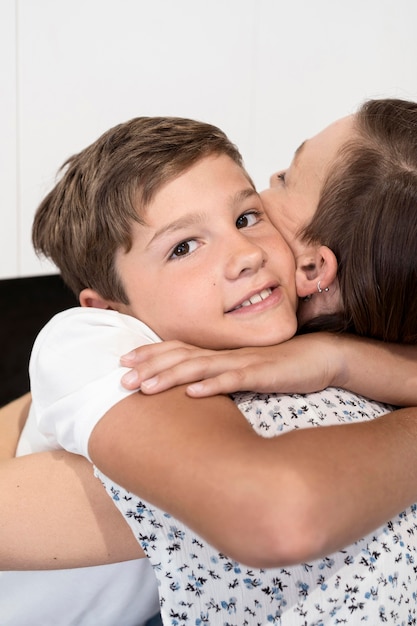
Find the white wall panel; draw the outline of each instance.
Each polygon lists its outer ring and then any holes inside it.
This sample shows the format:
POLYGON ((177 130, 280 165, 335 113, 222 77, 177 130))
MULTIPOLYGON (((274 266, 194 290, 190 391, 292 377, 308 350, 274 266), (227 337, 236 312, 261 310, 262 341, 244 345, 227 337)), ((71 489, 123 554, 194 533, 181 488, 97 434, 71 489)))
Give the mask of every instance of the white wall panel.
POLYGON ((219 124, 233 137, 247 138, 253 121, 252 116, 254 39, 252 0, 212 0, 208 2, 157 0, 152 2, 100 0, 44 0, 36 2, 21 0, 19 4, 20 59, 19 108, 21 131, 20 155, 22 204, 24 213, 21 229, 22 242, 21 259, 24 274, 41 269, 29 245, 31 224, 35 208, 49 186, 58 167, 69 155, 85 146, 112 125, 137 115, 179 115, 199 118, 219 124))
POLYGON ((0 104, 0 278, 7 278, 15 276, 19 273, 18 260, 18 241, 17 236, 19 220, 19 207, 17 195, 16 164, 16 39, 15 0, 3 0, 0 6, 0 71, 1 81, 0 104))
POLYGON ((261 0, 257 3, 259 26, 259 46, 256 71, 256 144, 252 153, 254 161, 250 165, 260 186, 268 184, 268 173, 286 167, 295 148, 306 138, 314 134, 336 119, 353 112, 364 99, 375 97, 399 97, 417 101, 417 3, 412 0, 350 0, 346 2, 330 0, 294 0, 287 2, 272 0, 261 0))
POLYGON ((30 232, 35 207, 51 185, 61 163, 112 125, 136 115, 182 115, 204 119, 220 125, 240 147, 250 173, 259 187, 266 186, 270 172, 287 164, 295 147, 329 122, 354 110, 366 97, 397 96, 417 100, 417 36, 417 3, 413 0, 291 0, 152 0, 2 0, 0 11, 0 58, 3 86, 0 103, 2 133, 0 194, 3 226, 0 236, 0 273, 28 275, 51 270, 51 266, 41 264, 32 251, 30 232), (17 36, 17 86, 16 77, 15 32, 17 36), (16 153, 19 162, 16 194, 16 153), (17 8, 17 32, 15 27, 15 4, 17 8))

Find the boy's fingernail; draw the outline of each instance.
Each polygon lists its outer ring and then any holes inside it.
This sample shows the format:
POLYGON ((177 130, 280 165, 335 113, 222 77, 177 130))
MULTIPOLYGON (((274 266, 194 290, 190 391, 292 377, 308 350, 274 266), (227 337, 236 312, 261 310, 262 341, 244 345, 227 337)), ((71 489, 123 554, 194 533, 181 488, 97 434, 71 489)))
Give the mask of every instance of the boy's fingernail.
POLYGON ((158 379, 158 377, 156 376, 142 382, 141 384, 141 388, 150 389, 157 385, 158 379))
POLYGON ((131 370, 123 375, 122 378, 122 382, 129 385, 134 385, 139 383, 138 375, 137 374, 135 370, 131 370))
POLYGON ((204 390, 202 389, 204 388, 202 383, 201 382, 197 382, 192 384, 187 387, 187 390, 192 393, 199 393, 204 390))
POLYGON ((121 361, 133 361, 135 356, 135 352, 133 351, 131 351, 121 357, 121 361))

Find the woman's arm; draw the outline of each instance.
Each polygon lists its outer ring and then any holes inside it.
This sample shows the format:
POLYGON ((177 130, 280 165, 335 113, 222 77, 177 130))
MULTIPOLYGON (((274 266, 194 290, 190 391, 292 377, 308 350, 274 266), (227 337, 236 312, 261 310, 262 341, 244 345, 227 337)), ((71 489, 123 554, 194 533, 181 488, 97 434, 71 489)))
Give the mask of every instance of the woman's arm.
POLYGON ((92 465, 84 458, 61 451, 33 454, 17 458, 13 458, 20 433, 27 417, 30 398, 29 394, 0 409, 0 491, 2 495, 2 510, 0 518, 0 569, 52 569, 89 566, 140 558, 144 555, 126 523, 113 505, 99 481, 94 477, 92 465))
POLYGON ((198 397, 248 390, 254 390, 259 392, 306 393, 321 390, 330 386, 338 386, 377 400, 400 406, 417 406, 417 346, 389 344, 351 335, 339 335, 328 333, 313 333, 294 338, 280 345, 258 348, 254 347, 223 351, 206 350, 178 342, 168 342, 140 347, 121 360, 123 364, 134 369, 123 378, 123 383, 129 390, 140 387, 143 393, 154 394, 177 385, 197 382, 186 389, 189 396, 198 397))
POLYGON ((298 430, 270 439, 259 438, 228 398, 218 396, 202 400, 187 397, 183 388, 177 388, 156 396, 132 395, 117 404, 98 422, 90 438, 89 451, 94 462, 104 473, 123 486, 180 518, 220 550, 251 566, 278 566, 301 562, 329 553, 363 536, 417 499, 417 409, 405 409, 369 422, 298 430))
POLYGON ((38 453, 0 462, 0 490, 2 494, 2 511, 0 521, 0 566, 2 570, 41 569, 55 569, 90 566, 140 558, 144 555, 126 523, 109 498, 98 479, 94 478, 92 464, 82 457, 61 451, 38 453))

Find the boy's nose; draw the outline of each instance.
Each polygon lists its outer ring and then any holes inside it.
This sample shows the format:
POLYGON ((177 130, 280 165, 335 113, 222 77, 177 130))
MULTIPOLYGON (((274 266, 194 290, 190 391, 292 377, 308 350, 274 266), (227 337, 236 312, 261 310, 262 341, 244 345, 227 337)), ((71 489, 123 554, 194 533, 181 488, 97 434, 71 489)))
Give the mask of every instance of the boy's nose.
POLYGON ((267 259, 267 254, 260 246, 244 236, 239 234, 231 240, 228 240, 228 257, 226 265, 226 277, 232 281, 244 274, 258 271, 265 263, 267 259))

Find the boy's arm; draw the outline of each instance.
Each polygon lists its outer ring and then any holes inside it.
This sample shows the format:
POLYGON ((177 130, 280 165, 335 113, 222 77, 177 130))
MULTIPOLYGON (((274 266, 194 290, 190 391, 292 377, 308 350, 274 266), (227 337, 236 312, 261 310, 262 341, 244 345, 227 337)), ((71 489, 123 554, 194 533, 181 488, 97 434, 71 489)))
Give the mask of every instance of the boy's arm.
MULTIPOLYGON (((343 345, 345 367, 340 367, 337 375, 334 379, 333 384, 377 400, 399 406, 417 406, 417 345, 391 344, 369 339, 347 335, 340 338, 343 345)), ((333 353, 337 354, 339 346, 339 336, 331 336, 330 340, 333 344, 333 353)))
POLYGON ((249 565, 267 567, 302 562, 331 552, 348 544, 369 532, 417 499, 417 409, 404 409, 369 422, 298 430, 270 439, 259 438, 229 399, 222 397, 195 399, 187 397, 183 388, 177 388, 156 396, 132 395, 118 403, 96 425, 90 438, 89 451, 94 462, 105 474, 121 485, 180 518, 220 550, 249 565))
POLYGON ((169 342, 141 347, 122 360, 123 365, 135 368, 123 378, 123 383, 129 390, 140 386, 143 393, 154 394, 179 384, 196 383, 187 387, 187 394, 197 397, 248 390, 261 392, 306 393, 320 390, 330 386, 338 386, 380 401, 400 406, 417 406, 417 346, 395 345, 349 335, 339 335, 328 333, 313 333, 308 335, 299 336, 277 346, 220 351, 205 350, 177 342, 169 342))

